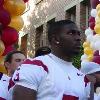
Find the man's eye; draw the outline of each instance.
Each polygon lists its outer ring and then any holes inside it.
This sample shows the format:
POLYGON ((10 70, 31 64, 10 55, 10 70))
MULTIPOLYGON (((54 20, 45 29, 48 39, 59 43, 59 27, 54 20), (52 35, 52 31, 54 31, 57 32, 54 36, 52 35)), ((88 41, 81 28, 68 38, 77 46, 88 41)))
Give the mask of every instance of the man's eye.
POLYGON ((21 61, 21 59, 17 59, 14 61, 19 62, 21 61))

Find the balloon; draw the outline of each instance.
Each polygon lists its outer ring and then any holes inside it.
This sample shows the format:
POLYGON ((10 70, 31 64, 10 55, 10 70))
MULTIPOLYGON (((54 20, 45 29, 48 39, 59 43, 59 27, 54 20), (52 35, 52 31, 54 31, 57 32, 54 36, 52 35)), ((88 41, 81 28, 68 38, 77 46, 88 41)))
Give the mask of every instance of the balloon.
POLYGON ((4 53, 5 47, 3 42, 2 41, 1 39, 0 42, 0 56, 4 53))
POLYGON ((96 24, 94 28, 95 32, 98 34, 100 34, 100 24, 96 24))
POLYGON ((85 48, 86 47, 90 47, 90 43, 86 41, 86 42, 83 43, 83 47, 85 48))
POLYGON ((0 56, 0 64, 4 65, 4 56, 0 56))
POLYGON ((94 30, 95 24, 95 22, 90 22, 89 25, 92 30, 94 30))
POLYGON ((100 39, 100 34, 97 34, 93 36, 93 42, 99 41, 100 39))
POLYGON ((100 56, 94 56, 92 60, 94 62, 100 64, 100 56))
POLYGON ((100 9, 97 13, 100 19, 100 9))
POLYGON ((25 3, 29 1, 30 0, 23 0, 25 3))
POLYGON ((4 27, 8 25, 9 24, 11 20, 10 15, 4 8, 0 8, 0 24, 1 22, 4 27))
POLYGON ((99 56, 99 50, 96 50, 93 54, 93 56, 99 56))
POLYGON ((100 18, 96 18, 95 24, 100 24, 100 18))
POLYGON ((4 4, 5 9, 13 16, 15 16, 22 15, 25 10, 26 6, 23 0, 6 0, 4 4))
POLYGON ((84 53, 88 55, 89 55, 93 54, 93 50, 91 48, 87 47, 85 48, 84 49, 84 53))
POLYGON ((12 45, 13 44, 17 42, 18 40, 18 32, 14 29, 10 27, 5 28, 2 32, 1 39, 3 41, 6 46, 12 45))
POLYGON ((10 52, 16 49, 13 47, 13 45, 9 46, 6 47, 4 52, 3 55, 4 56, 10 52))
POLYGON ((98 0, 91 0, 91 6, 94 10, 95 9, 97 5, 98 5, 100 1, 98 0))
POLYGON ((0 9, 3 5, 4 3, 4 0, 0 0, 0 9))
POLYGON ((9 26, 12 27, 18 31, 20 31, 22 28, 24 24, 24 23, 23 19, 19 16, 15 16, 17 17, 12 17, 11 20, 11 24, 10 22, 9 26))
POLYGON ((87 41, 90 42, 92 42, 93 38, 93 35, 88 35, 87 37, 87 41))
POLYGON ((96 7, 96 10, 99 11, 100 11, 100 5, 99 3, 96 7))
POLYGON ((96 17, 97 13, 97 10, 96 9, 92 9, 91 11, 91 15, 92 17, 96 17))
POLYGON ((89 28, 85 30, 85 35, 87 36, 92 34, 93 36, 93 30, 92 30, 89 28))
POLYGON ((90 56, 89 54, 87 59, 89 60, 87 61, 92 61, 93 57, 92 53, 90 56))
POLYGON ((95 17, 92 17, 92 15, 89 19, 90 24, 91 22, 95 22, 95 17))
POLYGON ((85 54, 84 53, 81 57, 81 61, 86 60, 87 62, 87 57, 89 57, 85 54))
POLYGON ((100 40, 95 42, 95 46, 96 50, 100 50, 100 40))
POLYGON ((5 73, 3 74, 7 74, 7 71, 4 65, 0 64, 0 72, 5 73))

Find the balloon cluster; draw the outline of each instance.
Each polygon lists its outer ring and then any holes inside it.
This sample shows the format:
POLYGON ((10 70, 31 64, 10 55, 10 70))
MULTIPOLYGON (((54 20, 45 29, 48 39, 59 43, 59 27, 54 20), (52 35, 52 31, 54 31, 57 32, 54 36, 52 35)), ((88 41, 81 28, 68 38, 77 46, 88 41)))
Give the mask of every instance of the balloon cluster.
POLYGON ((89 19, 89 27, 85 30, 86 40, 83 44, 84 52, 84 53, 81 58, 82 63, 83 62, 88 62, 86 61, 90 62, 90 61, 100 64, 100 0, 90 0, 91 2, 91 9, 92 7, 91 11, 91 15, 89 19))
POLYGON ((14 50, 13 46, 18 40, 18 32, 20 31, 24 24, 23 19, 22 20, 21 16, 25 10, 26 9, 26 5, 25 3, 29 1, 27 0, 0 0, 0 72, 3 72, 4 70, 2 66, 3 66, 3 64, 4 56, 10 51, 14 50))

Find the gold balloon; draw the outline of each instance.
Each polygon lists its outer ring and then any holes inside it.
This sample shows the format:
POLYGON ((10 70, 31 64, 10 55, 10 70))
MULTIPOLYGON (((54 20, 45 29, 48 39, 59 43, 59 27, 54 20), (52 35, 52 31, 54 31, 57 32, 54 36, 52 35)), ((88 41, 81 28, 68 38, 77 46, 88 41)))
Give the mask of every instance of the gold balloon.
POLYGON ((14 28, 18 31, 20 31, 22 28, 24 24, 24 22, 22 18, 23 17, 17 16, 16 17, 12 17, 11 20, 10 24, 9 25, 9 26, 14 28))
POLYGON ((5 73, 3 74, 7 74, 7 71, 4 65, 0 64, 0 72, 5 73))
POLYGON ((86 42, 83 43, 83 47, 85 48, 86 47, 90 47, 90 43, 86 41, 86 42))
POLYGON ((84 49, 84 53, 88 55, 92 55, 93 54, 93 50, 91 48, 87 47, 85 48, 84 49))
POLYGON ((13 16, 15 16, 22 15, 26 8, 26 6, 23 0, 5 0, 4 4, 4 8, 13 16))
POLYGON ((100 18, 100 9, 97 13, 100 18))
POLYGON ((0 56, 4 53, 5 47, 3 42, 2 41, 1 39, 0 42, 0 56))
POLYGON ((98 4, 96 8, 97 11, 100 11, 100 4, 98 4))
POLYGON ((91 55, 88 55, 87 59, 89 60, 87 61, 92 61, 93 57, 92 53, 91 55))
POLYGON ((98 34, 100 34, 100 24, 96 24, 94 28, 95 32, 98 34))
POLYGON ((100 24, 100 18, 97 18, 95 22, 97 22, 94 24, 100 24))
POLYGON ((4 56, 0 56, 0 64, 4 65, 4 56))

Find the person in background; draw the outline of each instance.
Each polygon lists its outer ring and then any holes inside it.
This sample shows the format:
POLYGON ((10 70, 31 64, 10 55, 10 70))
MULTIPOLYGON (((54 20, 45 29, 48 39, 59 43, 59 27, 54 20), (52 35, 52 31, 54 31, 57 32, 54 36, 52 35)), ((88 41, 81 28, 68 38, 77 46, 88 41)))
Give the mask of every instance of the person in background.
POLYGON ((51 53, 51 49, 47 46, 43 46, 43 47, 38 48, 35 53, 35 57, 42 56, 40 55, 45 55, 51 53))
POLYGON ((96 63, 92 62, 85 62, 84 64, 84 61, 81 65, 81 69, 80 69, 86 76, 88 80, 88 84, 89 83, 86 88, 85 90, 86 90, 87 99, 88 97, 89 99, 90 100, 100 100, 100 65, 96 63), (92 97, 91 99, 89 98, 92 97), (94 93, 91 93, 92 92, 94 93))
POLYGON ((9 53, 8 53, 5 58, 4 64, 8 72, 8 74, 11 78, 17 68, 19 67, 17 66, 20 66, 26 58, 23 52, 19 51, 13 51, 9 53))
POLYGON ((12 80, 15 84, 14 86, 13 84, 13 90, 10 89, 9 91, 12 91, 12 99, 8 99, 11 100, 22 100, 23 97, 24 99, 25 100, 85 100, 85 94, 84 90, 85 86, 84 78, 84 74, 72 65, 72 58, 80 53, 81 43, 80 32, 77 26, 73 21, 69 20, 63 20, 55 22, 54 22, 50 24, 48 31, 48 38, 50 45, 51 51, 52 52, 43 56, 39 56, 32 59, 27 59, 14 74, 12 80))
POLYGON ((18 67, 19 66, 21 65, 26 58, 24 54, 20 51, 12 51, 8 53, 5 58, 4 63, 5 66, 8 72, 8 76, 2 73, 0 73, 0 100, 7 100, 8 94, 8 87, 10 79, 10 76, 11 78, 14 72, 18 67))

